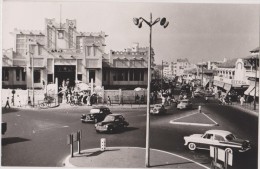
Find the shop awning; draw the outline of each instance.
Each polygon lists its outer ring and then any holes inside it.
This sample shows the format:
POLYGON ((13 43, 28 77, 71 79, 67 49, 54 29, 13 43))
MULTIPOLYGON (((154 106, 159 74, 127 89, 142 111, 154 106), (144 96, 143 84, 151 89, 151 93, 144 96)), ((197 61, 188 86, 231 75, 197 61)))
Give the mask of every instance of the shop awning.
POLYGON ((219 82, 221 81, 214 80, 214 81, 213 85, 223 88, 224 84, 224 82, 219 82))
POLYGON ((224 84, 224 88, 226 91, 230 91, 231 87, 231 84, 224 83, 226 84, 224 84))
POLYGON ((256 88, 253 88, 253 89, 249 94, 250 96, 254 96, 255 94, 255 89, 256 89, 256 97, 259 97, 259 87, 257 85, 256 88))
POLYGON ((250 85, 246 91, 244 93, 245 95, 249 95, 249 93, 253 90, 255 86, 251 85, 250 85))

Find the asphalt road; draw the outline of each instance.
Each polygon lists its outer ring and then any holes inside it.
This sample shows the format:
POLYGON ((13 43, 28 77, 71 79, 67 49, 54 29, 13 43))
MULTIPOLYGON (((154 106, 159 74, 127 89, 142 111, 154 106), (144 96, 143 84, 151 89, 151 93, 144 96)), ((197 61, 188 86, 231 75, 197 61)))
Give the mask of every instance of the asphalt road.
MULTIPOLYGON (((18 110, 20 109, 3 110, 2 120, 7 122, 8 128, 6 134, 2 136, 2 166, 42 166, 47 167, 58 166, 62 166, 62 162, 65 157, 70 154, 70 148, 67 144, 67 135, 82 129, 82 149, 95 148, 100 147, 100 138, 106 138, 107 142, 107 146, 122 146, 145 147, 146 108, 141 108, 129 109, 112 107, 111 110, 114 113, 122 113, 130 125, 127 130, 119 133, 109 134, 104 133, 96 134, 93 124, 89 124, 81 123, 80 119, 81 113, 89 113, 89 107, 83 106, 78 107, 69 107, 65 109, 58 108, 41 110, 18 110)), ((228 130, 234 133, 237 137, 251 140, 252 150, 245 153, 234 154, 234 166, 229 168, 244 169, 244 168, 257 169, 258 132, 258 118, 248 114, 240 110, 228 106, 224 106, 213 103, 206 104, 200 104, 203 100, 195 99, 193 101, 195 105, 202 105, 202 111, 219 124, 219 126, 210 127, 200 126, 184 125, 170 124, 169 121, 192 113, 190 110, 176 110, 175 106, 168 107, 167 115, 155 116, 151 116, 151 137, 150 142, 151 148, 172 152, 208 166, 210 166, 211 160, 209 156, 209 151, 203 150, 190 151, 184 145, 183 136, 198 133, 203 133, 207 130, 212 129, 221 129, 228 130)), ((77 150, 75 144, 75 151, 77 150)))

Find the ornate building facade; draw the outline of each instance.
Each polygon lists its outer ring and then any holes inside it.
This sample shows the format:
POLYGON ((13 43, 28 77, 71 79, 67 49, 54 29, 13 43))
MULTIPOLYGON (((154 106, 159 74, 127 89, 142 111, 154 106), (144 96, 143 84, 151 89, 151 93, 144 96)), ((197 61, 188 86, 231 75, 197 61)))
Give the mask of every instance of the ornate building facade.
POLYGON ((2 88, 20 88, 24 89, 33 87, 36 88, 43 88, 45 83, 46 84, 54 83, 55 79, 58 79, 58 84, 61 85, 65 83, 71 85, 77 81, 81 81, 85 83, 90 83, 92 79, 96 86, 102 86, 102 59, 105 49, 105 38, 108 36, 103 32, 78 32, 77 27, 76 20, 71 20, 67 19, 65 23, 59 23, 54 20, 56 19, 45 19, 45 26, 44 31, 37 31, 21 30, 15 29, 12 33, 15 40, 15 44, 14 49, 5 50, 3 51, 2 66, 2 88))

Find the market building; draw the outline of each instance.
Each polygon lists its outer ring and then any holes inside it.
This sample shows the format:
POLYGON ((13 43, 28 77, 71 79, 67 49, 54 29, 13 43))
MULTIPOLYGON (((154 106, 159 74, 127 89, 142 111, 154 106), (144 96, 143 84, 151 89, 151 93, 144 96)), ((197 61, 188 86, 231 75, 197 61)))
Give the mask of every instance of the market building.
POLYGON ((77 81, 81 81, 85 83, 89 83, 92 81, 97 86, 102 86, 102 56, 104 55, 105 47, 105 38, 108 36, 103 32, 79 32, 77 29, 77 25, 76 20, 72 20, 66 19, 65 23, 59 23, 54 20, 56 19, 45 19, 45 26, 43 31, 27 30, 23 30, 15 29, 12 33, 14 37, 15 45, 13 49, 3 51, 2 66, 2 88, 19 88, 23 89, 30 88, 43 89, 45 84, 55 83, 55 79, 58 79, 59 86, 66 84, 69 85, 73 85, 77 81))
MULTIPOLYGON (((119 89, 117 88, 126 89, 133 89, 137 87, 146 88, 147 88, 148 76, 148 65, 149 47, 139 47, 139 43, 133 43, 132 47, 128 48, 123 51, 116 51, 110 50, 109 54, 104 56, 103 63, 103 69, 102 67, 103 75, 103 81, 102 83, 105 89, 119 89)), ((151 64, 152 66, 154 62, 154 58, 152 53, 151 64)))
POLYGON ((250 84, 248 78, 247 74, 252 71, 252 64, 245 58, 241 59, 234 59, 228 60, 224 63, 219 65, 220 66, 216 69, 218 74, 214 76, 214 82, 215 90, 221 90, 222 92, 223 93, 228 94, 229 92, 233 94, 239 96, 237 95, 243 96, 245 91, 247 90, 250 84))

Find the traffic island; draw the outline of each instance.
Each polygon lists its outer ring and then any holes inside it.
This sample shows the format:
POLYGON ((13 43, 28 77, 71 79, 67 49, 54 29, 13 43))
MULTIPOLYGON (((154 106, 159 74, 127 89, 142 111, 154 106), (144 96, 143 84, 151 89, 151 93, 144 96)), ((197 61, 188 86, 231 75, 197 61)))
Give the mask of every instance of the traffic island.
POLYGON ((220 125, 216 122, 214 120, 204 113, 200 111, 198 113, 197 111, 191 114, 186 115, 176 119, 171 120, 170 123, 173 124, 187 125, 202 126, 218 126, 220 125))
MULTIPOLYGON (((74 154, 74 157, 69 156, 65 159, 63 165, 66 167, 76 167, 99 168, 145 168, 145 148, 133 147, 105 147, 107 148, 103 151, 99 148, 90 149, 84 150, 79 154, 74 154)), ((209 169, 210 168, 194 161, 178 155, 171 153, 159 150, 154 149, 150 149, 150 167, 155 168, 182 168, 189 169, 187 168, 205 169, 205 168, 209 169)))

